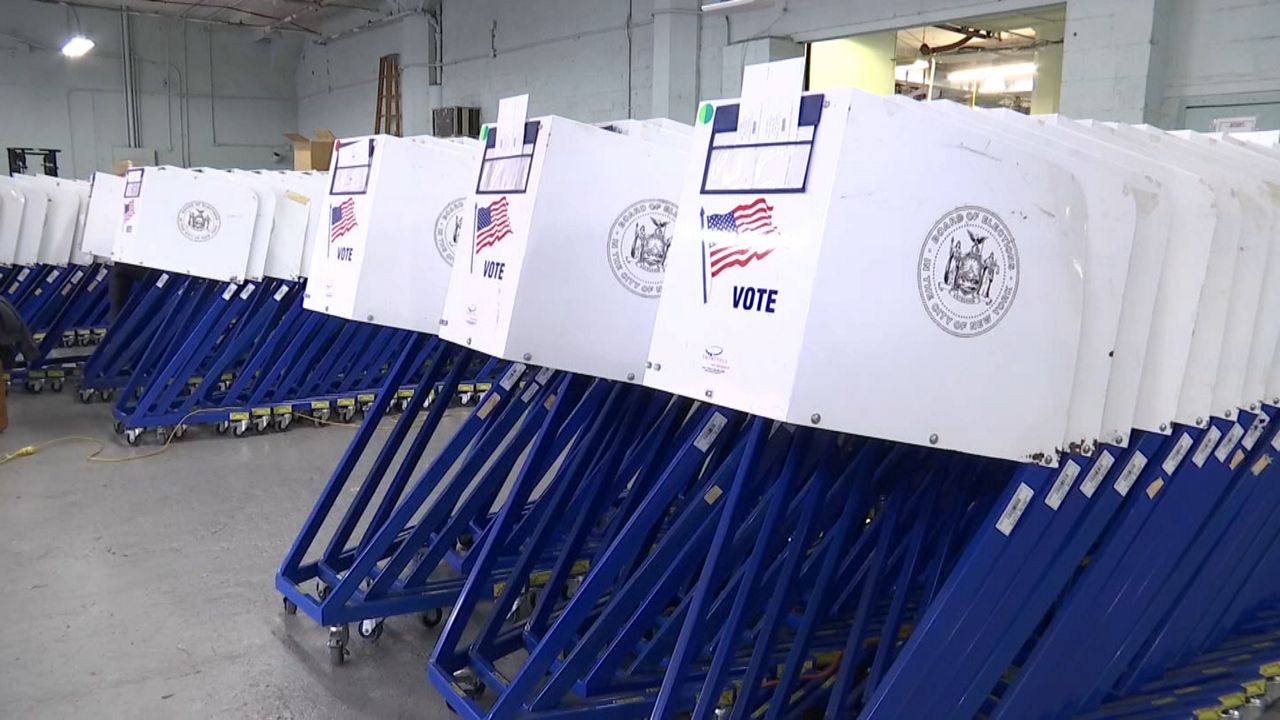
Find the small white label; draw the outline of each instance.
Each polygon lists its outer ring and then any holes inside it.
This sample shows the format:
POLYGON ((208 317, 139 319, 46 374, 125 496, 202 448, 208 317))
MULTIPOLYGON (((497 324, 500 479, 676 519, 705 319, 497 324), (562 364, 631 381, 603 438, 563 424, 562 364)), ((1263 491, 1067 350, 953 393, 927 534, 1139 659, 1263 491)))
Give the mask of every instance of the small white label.
POLYGON ((1259 415, 1254 421, 1250 429, 1243 439, 1242 444, 1246 451, 1250 451, 1254 446, 1267 427, 1267 420, 1265 416, 1259 415))
POLYGON ((252 283, 248 283, 243 288, 240 293, 240 299, 243 300, 247 299, 252 293, 256 286, 252 283))
POLYGON ((527 367, 521 363, 513 363, 509 368, 500 381, 499 385, 505 390, 510 390, 527 367))
POLYGON ((705 425, 694 442, 694 447, 700 451, 705 453, 716 439, 727 423, 727 418, 718 412, 715 412, 705 425))
POLYGON ((1004 535, 1009 536, 1025 511, 1034 495, 1034 491, 1026 483, 1021 483, 1009 501, 996 523, 996 529, 1004 535))
POLYGON ((553 369, 544 367, 535 375, 535 382, 541 384, 545 384, 552 375, 554 371, 553 369))
POLYGON ((1211 426, 1206 432, 1202 438, 1192 458, 1193 464, 1197 467, 1202 467, 1218 442, 1221 438, 1222 434, 1220 430, 1215 426, 1211 426))
POLYGON ((56 269, 52 269, 48 276, 46 282, 51 285, 60 275, 61 271, 55 268, 56 269))
POLYGON ((1228 432, 1223 440, 1215 452, 1215 456, 1219 462, 1225 463, 1228 456, 1242 437, 1244 433, 1243 427, 1236 423, 1228 432))
POLYGON ((83 271, 78 270, 71 276, 71 283, 78 283, 84 276, 83 271))
POLYGON ((163 288, 169 279, 169 275, 163 272, 157 280, 156 287, 163 288))
POLYGON ((1173 474, 1191 447, 1193 442, 1189 434, 1183 432, 1162 464, 1162 468, 1166 474, 1173 474))
POLYGON ((234 295, 236 291, 238 286, 234 283, 230 283, 227 287, 222 295, 222 300, 228 300, 234 295))
POLYGON ((1090 471, 1080 486, 1080 490, 1087 498, 1091 498, 1114 464, 1114 456, 1109 452, 1104 450, 1099 455, 1090 471))
POLYGON ((1074 461, 1068 460, 1045 498, 1045 504, 1056 512, 1077 478, 1081 469, 1074 461))
MULTIPOLYGON (((1129 491, 1145 467, 1148 459, 1140 452, 1136 450, 1130 460, 1118 478, 1113 487, 1122 497, 1126 496, 1129 491)), ((1188 436, 1188 443, 1191 441, 1188 436)))
POLYGON ((528 404, 536 394, 540 388, 540 385, 536 383, 529 383, 521 397, 521 402, 528 404))
POLYGON ((275 301, 278 302, 288 293, 289 286, 282 284, 273 295, 275 301))
POLYGON ((26 279, 30 272, 30 268, 23 268, 19 273, 17 279, 21 281, 26 279))
POLYGON ((106 276, 108 274, 108 270, 105 268, 101 268, 98 272, 95 277, 95 281, 98 282, 102 281, 106 276))

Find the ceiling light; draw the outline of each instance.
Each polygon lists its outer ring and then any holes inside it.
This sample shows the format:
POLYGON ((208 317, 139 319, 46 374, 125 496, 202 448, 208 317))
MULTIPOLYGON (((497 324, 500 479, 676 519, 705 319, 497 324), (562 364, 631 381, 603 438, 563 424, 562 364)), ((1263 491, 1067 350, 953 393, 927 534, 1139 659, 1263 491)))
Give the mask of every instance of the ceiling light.
POLYGON ((999 65, 973 68, 952 72, 946 76, 949 81, 958 83, 975 82, 981 82, 997 78, 1003 79, 1016 76, 1031 75, 1035 73, 1037 67, 1035 63, 1016 63, 1012 64, 999 65))
POLYGON ((71 38, 65 43, 61 49, 63 55, 70 58, 78 58, 83 56, 89 52, 95 45, 94 41, 82 35, 76 35, 71 38))
POLYGON ((929 61, 923 58, 917 58, 914 62, 907 64, 903 64, 897 65, 895 69, 900 72, 905 71, 915 71, 928 69, 930 65, 929 61))

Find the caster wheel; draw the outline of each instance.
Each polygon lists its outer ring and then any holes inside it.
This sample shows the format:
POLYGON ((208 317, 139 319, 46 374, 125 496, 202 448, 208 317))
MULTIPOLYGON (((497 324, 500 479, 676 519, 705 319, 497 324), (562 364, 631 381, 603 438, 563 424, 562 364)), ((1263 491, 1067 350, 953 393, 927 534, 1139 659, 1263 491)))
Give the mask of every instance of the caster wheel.
POLYGON ((228 431, 230 429, 230 425, 229 421, 222 421, 217 424, 215 428, 217 433, 225 435, 228 431))
POLYGON ((33 381, 27 381, 25 385, 27 391, 33 394, 38 394, 42 392, 44 388, 43 382, 33 381))
POLYGON ((60 379, 50 382, 50 389, 55 393, 61 393, 64 388, 64 381, 60 379))
POLYGON ((291 599, 287 598, 282 598, 284 612, 289 615, 296 615, 298 607, 291 599))
POLYGON ((424 627, 429 629, 438 626, 443 620, 443 610, 438 608, 421 614, 420 621, 424 627))
POLYGON ((328 651, 330 663, 333 666, 340 666, 344 664, 346 659, 347 651, 344 646, 329 646, 328 651))
POLYGON ((313 419, 314 423, 318 428, 330 422, 332 416, 330 409, 323 409, 313 419))
POLYGON ((341 422, 348 423, 352 421, 355 415, 355 409, 351 407, 344 407, 339 412, 339 418, 341 422))
POLYGON ((248 429, 247 424, 243 423, 238 423, 233 428, 232 432, 235 437, 243 437, 246 433, 248 429))
POLYGON ((474 545, 474 537, 469 534, 464 534, 459 536, 456 542, 456 550, 459 552, 468 552, 474 545))
POLYGON ((115 390, 102 390, 99 394, 103 401, 109 401, 113 399, 115 390))
POLYGON ((186 424, 178 424, 174 429, 174 439, 182 439, 185 435, 187 433, 188 427, 186 424))
POLYGON ((123 423, 119 421, 115 421, 113 424, 113 429, 116 435, 120 435, 124 434, 126 429, 123 423))
POLYGON ((253 424, 253 428, 255 432, 260 434, 266 432, 269 426, 270 418, 263 418, 255 421, 253 424))
POLYGON ((384 625, 382 620, 362 620, 358 626, 358 634, 365 641, 373 643, 377 642, 383 634, 384 625))
POLYGON ((142 429, 138 428, 130 429, 125 432, 125 438, 127 443, 131 446, 139 446, 141 439, 142 429))
POLYGON ((169 434, 165 427, 157 427, 155 431, 157 443, 164 445, 169 439, 169 434))
POLYGON ((288 430, 292 422, 292 415, 279 415, 275 421, 275 427, 277 431, 283 432, 288 430))
POLYGON ((95 393, 92 389, 81 388, 77 393, 79 401, 86 404, 92 403, 95 393))
POLYGON ((330 593, 330 587, 323 583, 317 582, 316 591, 317 597, 322 601, 326 599, 330 593))

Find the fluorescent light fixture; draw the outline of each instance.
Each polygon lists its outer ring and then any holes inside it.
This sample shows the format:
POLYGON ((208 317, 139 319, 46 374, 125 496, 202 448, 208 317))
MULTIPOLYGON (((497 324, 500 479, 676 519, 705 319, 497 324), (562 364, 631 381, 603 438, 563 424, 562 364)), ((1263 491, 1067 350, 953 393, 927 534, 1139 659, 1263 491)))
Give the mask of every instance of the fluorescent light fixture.
POLYGON ((708 3, 701 6, 702 13, 724 12, 741 9, 749 9, 755 7, 762 7, 766 5, 771 4, 774 0, 723 0, 720 2, 708 3))
POLYGON ((1030 75, 1034 74, 1037 68, 1036 64, 1028 62, 972 68, 952 72, 947 75, 948 80, 955 83, 982 82, 998 78, 1003 79, 1011 77, 1030 75))
POLYGON ((929 61, 923 58, 917 58, 914 62, 907 64, 903 64, 897 65, 895 69, 898 71, 917 71, 927 69, 930 65, 929 61))
POLYGON ((83 56, 89 52, 95 45, 94 41, 82 35, 76 35, 71 38, 65 43, 61 49, 63 55, 70 58, 78 58, 83 56))

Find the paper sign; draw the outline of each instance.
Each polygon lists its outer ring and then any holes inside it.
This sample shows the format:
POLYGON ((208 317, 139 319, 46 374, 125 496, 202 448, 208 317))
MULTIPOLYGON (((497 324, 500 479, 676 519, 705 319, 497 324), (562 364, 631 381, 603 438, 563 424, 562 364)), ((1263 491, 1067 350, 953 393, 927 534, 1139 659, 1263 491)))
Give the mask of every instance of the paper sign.
POLYGON ((499 102, 498 117, 496 129, 495 148, 499 155, 517 154, 523 148, 524 128, 527 118, 528 94, 504 98, 499 102))
POLYGON ((1214 132, 1226 133, 1239 132, 1250 132, 1256 130, 1258 116, 1239 116, 1237 117, 1231 117, 1215 118, 1213 121, 1213 128, 1214 132))
POLYGON ((793 142, 797 136, 797 126, 805 65, 804 57, 747 66, 744 71, 738 126, 739 140, 748 143, 793 142))

